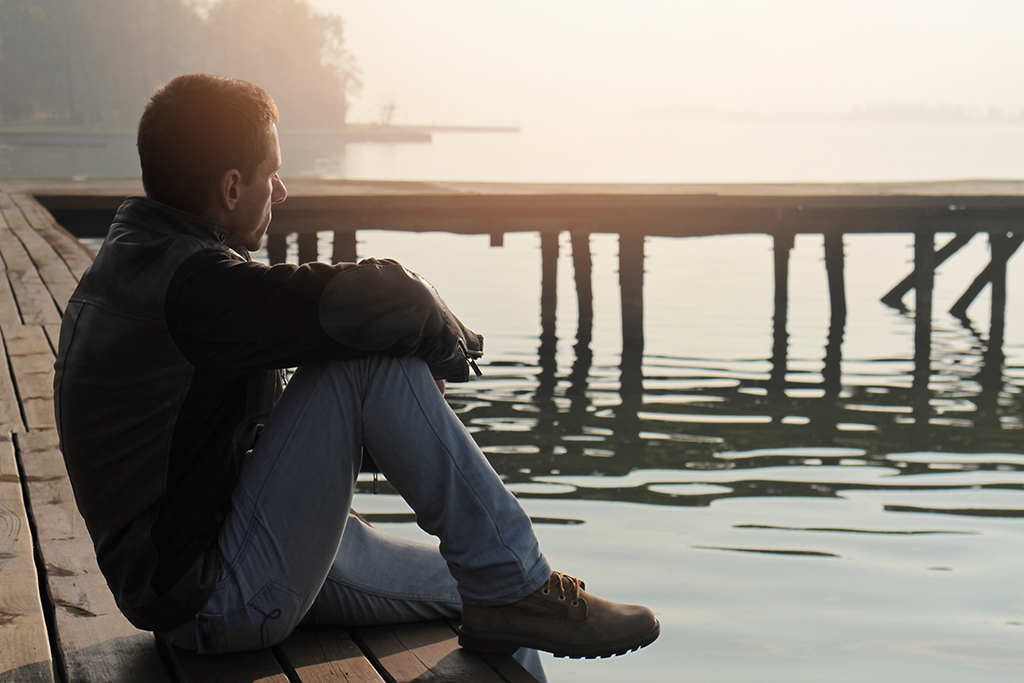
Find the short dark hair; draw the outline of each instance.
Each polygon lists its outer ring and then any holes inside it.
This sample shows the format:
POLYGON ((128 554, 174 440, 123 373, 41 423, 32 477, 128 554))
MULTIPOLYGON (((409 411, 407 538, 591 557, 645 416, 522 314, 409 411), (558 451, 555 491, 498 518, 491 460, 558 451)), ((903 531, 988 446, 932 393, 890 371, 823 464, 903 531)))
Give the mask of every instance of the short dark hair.
POLYGON ((148 197, 197 215, 205 210, 213 189, 226 171, 237 168, 246 182, 251 181, 259 164, 270 154, 268 128, 280 119, 276 104, 265 90, 247 81, 204 74, 187 74, 175 78, 156 90, 148 103, 140 120, 137 139, 144 188, 148 197))

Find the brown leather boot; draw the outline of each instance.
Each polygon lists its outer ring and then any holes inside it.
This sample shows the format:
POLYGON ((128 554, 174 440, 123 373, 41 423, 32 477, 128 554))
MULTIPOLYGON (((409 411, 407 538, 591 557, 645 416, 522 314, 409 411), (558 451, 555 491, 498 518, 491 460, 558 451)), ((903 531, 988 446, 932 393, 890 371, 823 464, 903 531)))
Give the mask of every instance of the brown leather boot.
POLYGON ((646 607, 613 603, 586 593, 584 581, 554 571, 544 586, 522 600, 508 605, 486 606, 464 605, 459 640, 462 647, 489 653, 510 654, 522 646, 550 652, 558 657, 593 658, 621 655, 648 645, 660 635, 660 625, 652 612, 646 607))

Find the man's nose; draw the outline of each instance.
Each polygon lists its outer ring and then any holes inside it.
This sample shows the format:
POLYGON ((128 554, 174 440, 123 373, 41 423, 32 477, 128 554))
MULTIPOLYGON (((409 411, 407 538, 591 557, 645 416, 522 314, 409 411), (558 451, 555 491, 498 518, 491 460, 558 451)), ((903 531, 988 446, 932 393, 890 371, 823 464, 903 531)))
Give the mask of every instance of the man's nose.
POLYGON ((279 177, 275 177, 274 188, 273 186, 272 203, 277 204, 283 202, 287 196, 287 190, 283 182, 279 177))

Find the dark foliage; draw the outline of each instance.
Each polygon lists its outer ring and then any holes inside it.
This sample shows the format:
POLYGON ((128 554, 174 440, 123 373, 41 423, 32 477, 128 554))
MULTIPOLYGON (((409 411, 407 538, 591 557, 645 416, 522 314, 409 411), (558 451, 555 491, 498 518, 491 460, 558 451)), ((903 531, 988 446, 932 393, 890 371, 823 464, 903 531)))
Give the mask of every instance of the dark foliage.
POLYGON ((149 95, 157 85, 181 73, 201 71, 243 78, 263 86, 275 97, 282 114, 282 125, 294 128, 332 129, 343 125, 351 99, 360 87, 357 64, 344 45, 341 19, 317 13, 303 0, 90 0, 81 3, 64 0, 0 0, 0 120, 6 125, 30 123, 113 128, 133 128, 149 95))

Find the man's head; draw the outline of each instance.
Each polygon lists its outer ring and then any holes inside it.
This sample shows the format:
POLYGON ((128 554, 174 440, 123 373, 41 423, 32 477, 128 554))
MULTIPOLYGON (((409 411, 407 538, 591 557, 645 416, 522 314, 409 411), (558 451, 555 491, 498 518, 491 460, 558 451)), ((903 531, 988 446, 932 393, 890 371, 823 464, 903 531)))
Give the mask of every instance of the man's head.
POLYGON ((185 211, 210 218, 231 228, 228 244, 258 248, 270 219, 270 205, 283 201, 286 192, 276 173, 281 163, 275 123, 280 119, 274 100, 261 88, 246 81, 201 74, 190 74, 175 78, 163 86, 153 95, 140 120, 137 142, 144 186, 147 196, 185 211))

